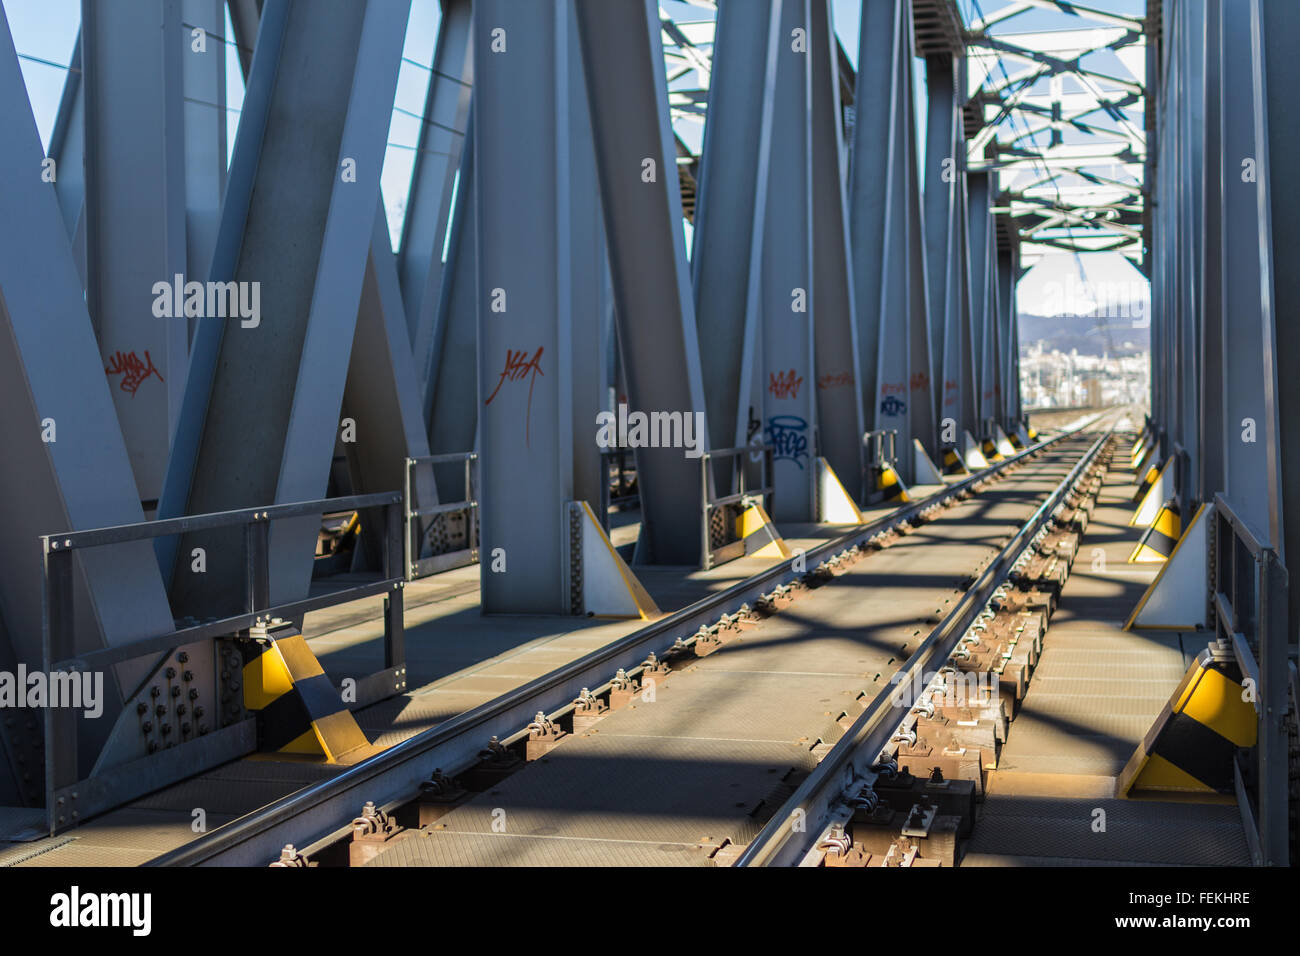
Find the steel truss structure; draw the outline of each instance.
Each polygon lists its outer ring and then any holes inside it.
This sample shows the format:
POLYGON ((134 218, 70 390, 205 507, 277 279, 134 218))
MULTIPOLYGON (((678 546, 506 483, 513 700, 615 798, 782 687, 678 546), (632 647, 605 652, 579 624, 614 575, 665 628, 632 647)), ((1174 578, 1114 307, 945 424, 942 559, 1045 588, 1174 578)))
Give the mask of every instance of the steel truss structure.
POLYGON ((1300 240, 1298 199, 1282 174, 1298 136, 1292 103, 1297 67, 1288 42, 1300 29, 1300 8, 1266 0, 1149 0, 1147 13, 1152 109, 1148 112, 1150 223, 1145 262, 1152 284, 1152 429, 1160 463, 1170 467, 1169 497, 1186 523, 1206 505, 1215 531, 1201 569, 1205 604, 1191 616, 1229 641, 1258 686, 1261 718, 1257 759, 1245 783, 1259 816, 1261 859, 1285 863, 1288 843, 1286 715, 1294 703, 1300 588, 1288 583, 1287 558, 1300 552, 1300 524, 1288 504, 1300 480, 1300 449, 1294 437, 1300 418, 1300 396, 1284 382, 1300 351, 1300 332, 1285 318, 1300 299, 1300 278, 1287 264, 1300 240))
MULTIPOLYGON (((61 659, 125 647, 227 617, 251 578, 237 522, 181 518, 270 508, 257 607, 298 607, 311 593, 317 520, 301 503, 409 489, 406 570, 437 554, 479 555, 484 613, 581 613, 575 503, 608 499, 607 415, 618 421, 612 443, 634 454, 642 520, 633 565, 707 563, 721 506, 763 486, 775 523, 822 521, 827 473, 860 505, 879 491, 886 470, 910 484, 934 473, 925 463, 1022 436, 1016 281, 1047 252, 1118 251, 1152 279, 1153 423, 1163 454, 1178 460, 1183 512, 1221 492, 1280 564, 1300 544, 1283 508, 1300 460, 1281 440, 1300 408, 1277 384, 1300 335, 1279 319, 1300 290, 1276 251, 1295 248, 1296 199, 1268 178, 1294 147, 1286 100, 1295 67, 1282 46, 1300 24, 1291 5, 1260 0, 1150 0, 1144 18, 1059 0, 1008 0, 966 21, 954 0, 862 0, 855 69, 836 32, 831 0, 552 0, 445 0, 424 94, 405 218, 393 250, 380 179, 411 0, 88 0, 49 148, 42 148, 7 21, 0 16, 0 507, 0 669, 50 664, 38 539, 162 518, 175 533, 75 555, 61 659), (225 132, 225 44, 236 44, 247 91, 229 164, 225 132), (1014 31, 1017 19, 1047 12, 1069 29, 1014 31), (890 432, 896 457, 875 461, 863 441, 890 432)), ((115 652, 108 719, 81 723, 67 779, 148 761, 156 749, 136 718, 159 656, 115 652)), ((37 805, 45 798, 40 721, 27 713, 1 727, 0 805, 37 805)), ((395 536, 376 506, 364 512, 352 570, 391 578, 395 536)), ((198 697, 218 715, 230 681, 208 637, 184 645, 198 697)), ((140 787, 230 755, 197 734, 165 742, 172 768, 140 776, 140 787)))

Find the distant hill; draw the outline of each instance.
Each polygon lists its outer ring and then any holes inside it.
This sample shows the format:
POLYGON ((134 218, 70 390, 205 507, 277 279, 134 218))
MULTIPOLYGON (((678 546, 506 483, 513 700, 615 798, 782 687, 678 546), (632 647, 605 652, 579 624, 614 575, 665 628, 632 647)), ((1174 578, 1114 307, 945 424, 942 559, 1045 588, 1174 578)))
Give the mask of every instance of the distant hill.
POLYGON ((1022 313, 1018 316, 1020 344, 1022 350, 1042 340, 1048 350, 1055 349, 1065 353, 1075 350, 1080 354, 1099 355, 1107 352, 1113 356, 1140 354, 1149 351, 1149 328, 1135 328, 1133 318, 1098 315, 1066 315, 1048 317, 1022 313))

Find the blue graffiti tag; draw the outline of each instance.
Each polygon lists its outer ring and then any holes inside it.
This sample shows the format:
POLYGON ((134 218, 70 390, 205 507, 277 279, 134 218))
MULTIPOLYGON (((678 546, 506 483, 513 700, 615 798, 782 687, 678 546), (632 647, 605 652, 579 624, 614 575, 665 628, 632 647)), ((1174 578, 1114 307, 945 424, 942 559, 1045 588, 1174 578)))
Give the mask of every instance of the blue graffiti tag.
POLYGON ((889 396, 881 401, 880 408, 882 414, 893 416, 900 415, 905 412, 907 407, 906 402, 894 396, 889 396))
POLYGON ((800 460, 808 457, 807 422, 801 417, 790 415, 780 415, 769 418, 765 429, 768 442, 774 447, 773 460, 791 460, 802 470, 804 466, 800 460))

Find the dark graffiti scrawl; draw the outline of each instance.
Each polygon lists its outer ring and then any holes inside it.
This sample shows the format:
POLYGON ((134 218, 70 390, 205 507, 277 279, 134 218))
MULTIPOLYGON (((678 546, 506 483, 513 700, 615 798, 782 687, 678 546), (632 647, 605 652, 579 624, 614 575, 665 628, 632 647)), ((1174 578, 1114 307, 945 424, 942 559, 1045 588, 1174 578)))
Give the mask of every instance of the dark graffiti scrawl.
POLYGON ((807 422, 801 417, 790 415, 779 415, 769 418, 766 429, 767 442, 774 448, 773 460, 791 460, 802 470, 802 460, 808 458, 807 422))

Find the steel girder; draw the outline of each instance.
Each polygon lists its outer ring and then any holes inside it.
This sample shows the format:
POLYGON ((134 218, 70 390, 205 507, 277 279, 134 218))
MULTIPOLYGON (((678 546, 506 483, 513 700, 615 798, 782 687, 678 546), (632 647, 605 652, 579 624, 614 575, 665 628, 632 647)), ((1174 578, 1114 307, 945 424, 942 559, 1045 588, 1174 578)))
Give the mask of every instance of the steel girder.
MULTIPOLYGON (((756 369, 760 269, 753 257, 762 252, 753 239, 765 232, 767 186, 772 133, 770 112, 767 108, 776 80, 781 0, 721 5, 718 11, 708 94, 708 117, 700 156, 691 264, 698 337, 711 448, 735 447, 747 443, 749 418, 760 411, 750 401, 756 369)), ((714 464, 714 479, 729 490, 733 464, 729 458, 714 464)))
POLYGON ((84 119, 86 298, 113 389, 112 393, 142 501, 153 502, 160 496, 170 437, 179 416, 187 368, 191 320, 171 313, 172 296, 166 295, 166 318, 158 315, 156 282, 171 287, 174 277, 203 278, 211 253, 225 172, 224 47, 219 41, 223 21, 221 0, 157 0, 110 6, 84 0, 82 10, 80 97, 84 119))
MULTIPOLYGON (((476 451, 479 412, 478 383, 478 299, 476 207, 478 190, 474 159, 472 110, 467 123, 467 134, 460 160, 460 171, 449 226, 446 262, 442 264, 438 299, 423 396, 430 451, 435 455, 476 451)), ((439 489, 451 500, 465 500, 463 469, 458 465, 434 466, 439 489)))
POLYGON ((949 53, 927 57, 927 91, 928 95, 927 152, 924 176, 926 255, 933 369, 936 386, 938 441, 936 449, 960 446, 963 432, 978 432, 974 351, 971 329, 971 272, 969 251, 968 208, 965 137, 957 94, 960 62, 949 53))
POLYGON ((73 254, 83 290, 85 286, 85 227, 84 220, 85 176, 85 123, 81 60, 82 35, 79 30, 69 64, 48 150, 48 157, 55 161, 58 172, 55 189, 67 232, 73 243, 73 254))
MULTIPOLYGON (((353 420, 357 441, 335 443, 347 461, 351 491, 361 494, 390 491, 403 487, 405 458, 429 455, 416 371, 410 349, 394 320, 404 328, 408 320, 382 201, 377 203, 376 224, 368 260, 342 407, 342 420, 353 420)), ((244 76, 247 82, 260 18, 261 0, 242 0, 229 4, 244 76)), ((353 570, 379 570, 382 561, 380 513, 362 516, 360 561, 354 562, 353 570)), ((437 474, 417 467, 411 485, 420 507, 438 503, 437 474)), ((463 483, 463 468, 458 465, 449 471, 454 488, 463 483)), ((440 23, 439 31, 460 29, 456 19, 440 23)))
MULTIPOLYGON (((654 2, 610 4, 601 0, 578 0, 577 9, 613 286, 618 337, 631 410, 704 416, 708 435, 697 334, 681 220, 681 200, 669 114, 658 11, 654 2)), ((694 564, 699 560, 701 508, 698 464, 678 448, 637 448, 636 453, 643 521, 635 557, 640 563, 694 564)))
POLYGON ((574 130, 570 85, 581 71, 570 47, 569 3, 518 5, 490 0, 477 4, 473 55, 476 65, 474 149, 478 281, 478 380, 481 465, 481 609, 486 613, 569 613, 569 530, 563 504, 573 497, 573 434, 570 392, 572 308, 573 204, 584 198, 573 190, 568 162, 574 130))
POLYGON ((1140 168, 1147 153, 1140 117, 1146 106, 1141 74, 1146 44, 1143 19, 1053 0, 1018 0, 969 24, 970 99, 967 107, 972 167, 1014 174, 1003 177, 994 203, 1014 216, 1023 239, 1022 264, 1031 267, 1045 252, 1115 250, 1138 262, 1142 259, 1141 227, 1146 208, 1140 168), (1079 29, 1016 34, 1001 27, 1016 16, 1038 9, 1054 10, 1093 24, 1079 29), (1099 53, 1119 60, 1120 71, 1106 72, 1095 62, 1099 53), (1087 142, 1067 142, 1070 134, 1086 134, 1087 142))
POLYGON ((1019 422, 1019 358, 1017 320, 1016 285, 1020 273, 1018 265, 1019 249, 997 249, 996 258, 997 282, 997 314, 998 344, 996 355, 998 360, 997 379, 997 392, 994 413, 1000 427, 1009 432, 1015 431, 1019 422))
POLYGON ((932 378, 935 383, 941 414, 946 414, 948 383, 944 378, 943 360, 947 311, 956 304, 948 296, 950 243, 959 188, 958 179, 964 175, 964 139, 956 93, 956 60, 950 53, 926 57, 926 79, 927 101, 926 153, 923 170, 927 276, 932 353, 932 378))
MULTIPOLYGON (((0 537, 0 666, 12 672, 16 663, 43 669, 40 535, 142 521, 144 517, 91 324, 54 185, 43 179, 43 154, 7 22, 0 9, 0 177, 6 185, 0 196, 0 385, 0 497, 6 534, 0 537)), ((142 543, 113 551, 86 551, 76 563, 73 655, 122 644, 172 629, 173 623, 153 551, 142 543)), ((0 725, 7 763, 0 771, 0 799, 11 805, 38 804, 45 780, 30 769, 42 765, 40 716, 29 714, 0 725)), ((149 673, 149 662, 131 660, 109 675, 104 711, 98 720, 81 720, 78 732, 84 774, 104 743, 112 741, 108 763, 144 754, 140 736, 115 733, 125 687, 133 686, 149 673)), ((212 674, 204 667, 197 680, 210 686, 212 674)))
POLYGON ((1257 557, 1267 577, 1248 607, 1228 608, 1229 624, 1257 632, 1258 641, 1260 726, 1255 789, 1261 853, 1266 862, 1285 863, 1288 850, 1287 744, 1281 715, 1287 708, 1287 658, 1293 654, 1300 607, 1300 589, 1286 583, 1285 558, 1300 551, 1300 524, 1287 508, 1300 476, 1300 452, 1293 437, 1300 410, 1295 389, 1284 388, 1285 375, 1300 356, 1300 335, 1286 317, 1300 305, 1300 278, 1283 263, 1300 242, 1300 199, 1273 170, 1285 170, 1300 143, 1291 99, 1299 77, 1289 40, 1300 28, 1300 11, 1292 5, 1246 0, 1162 3, 1150 19, 1161 23, 1156 107, 1152 229, 1152 417, 1164 440, 1164 453, 1178 456, 1178 491, 1185 515, 1219 494, 1263 551, 1257 557), (1270 605, 1284 589, 1288 606, 1281 611, 1270 605))
POLYGON ((858 331, 855 321, 855 285, 850 263, 844 138, 841 129, 841 105, 836 42, 828 0, 812 0, 809 6, 812 114, 811 135, 813 266, 812 314, 815 337, 815 380, 807 385, 816 391, 820 454, 826 459, 849 495, 860 502, 864 494, 863 451, 864 418, 860 386, 858 331))
MULTIPOLYGON (((262 316, 257 326, 204 317, 196 332, 189 382, 159 511, 166 516, 320 498, 325 491, 351 353, 337 343, 353 341, 379 199, 379 179, 389 115, 372 104, 392 102, 409 3, 313 3, 283 0, 264 7, 210 276, 215 279, 260 283, 262 316), (302 128, 314 130, 304 141, 302 128)), ((206 533, 183 538, 181 556, 202 545, 209 558, 205 575, 186 574, 187 562, 178 563, 171 590, 178 611, 196 616, 228 610, 232 594, 241 593, 244 564, 238 535, 206 533)), ((271 528, 270 598, 277 603, 306 595, 310 577, 316 521, 295 519, 271 528)), ((166 567, 174 558, 160 548, 166 567)))
MULTIPOLYGON (((409 335, 421 387, 426 389, 438 358, 435 339, 436 318, 444 272, 442 256, 456 196, 455 184, 462 168, 473 80, 473 58, 471 54, 471 3, 467 0, 444 0, 417 144, 398 263, 402 295, 406 304, 409 335)), ((468 446, 454 450, 468 451, 468 446)))
POLYGON ((981 438, 987 437, 985 424, 995 416, 995 409, 1000 396, 1000 383, 998 371, 997 310, 997 258, 992 209, 990 173, 973 172, 968 175, 969 221, 968 225, 971 296, 971 330, 975 358, 974 369, 976 389, 976 418, 980 428, 973 434, 981 438))
MULTIPOLYGON (((748 437, 749 417, 758 411, 764 439, 774 446, 774 519, 806 522, 816 520, 815 455, 825 456, 851 496, 860 498, 862 418, 857 378, 852 279, 849 271, 836 50, 828 6, 819 0, 787 0, 783 3, 725 4, 719 10, 697 208, 694 269, 701 352, 715 448, 743 444, 748 437)), ((725 460, 713 475, 724 483, 732 471, 725 460)))
POLYGON ((766 206, 762 229, 752 236, 758 248, 750 261, 761 263, 757 307, 761 348, 762 417, 765 440, 774 447, 772 517, 777 521, 816 521, 816 437, 817 431, 813 317, 816 307, 813 281, 811 48, 814 44, 807 0, 785 0, 780 9, 775 80, 769 101, 770 116, 769 167, 764 189, 755 199, 766 206))
POLYGON ((912 481, 911 440, 917 437, 932 455, 937 451, 922 218, 920 208, 912 86, 913 23, 910 0, 865 0, 862 13, 853 146, 849 188, 859 354, 865 417, 876 428, 898 431, 898 447, 905 450, 898 463, 904 481, 912 481))

